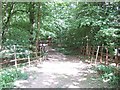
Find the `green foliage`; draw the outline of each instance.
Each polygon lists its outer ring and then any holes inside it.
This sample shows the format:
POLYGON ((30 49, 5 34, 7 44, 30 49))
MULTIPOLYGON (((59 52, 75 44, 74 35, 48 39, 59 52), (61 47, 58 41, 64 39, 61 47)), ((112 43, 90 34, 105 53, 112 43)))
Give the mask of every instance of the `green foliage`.
POLYGON ((3 16, 3 29, 4 33, 2 33, 3 37, 3 44, 5 45, 9 45, 18 44, 24 46, 31 44, 33 46, 35 46, 36 40, 39 39, 47 39, 48 36, 51 36, 55 43, 58 44, 62 44, 63 47, 68 48, 72 48, 73 50, 80 47, 80 46, 87 45, 100 45, 105 44, 103 45, 109 46, 120 45, 120 36, 119 17, 120 19, 119 10, 119 4, 120 2, 104 2, 106 3, 96 2, 93 3, 89 2, 63 2, 59 3, 51 2, 42 2, 38 3, 32 2, 16 3, 18 2, 12 3, 7 2, 9 3, 4 2, 2 6, 3 16))
POLYGON ((4 2, 2 7, 3 13, 3 31, 5 31, 5 33, 3 33, 3 40, 5 45, 16 44, 26 45, 31 44, 34 46, 37 39, 45 38, 48 36, 50 36, 54 38, 57 38, 56 42, 58 43, 62 43, 65 47, 73 47, 77 48, 81 45, 86 45, 87 41, 90 45, 99 45, 103 44, 108 45, 119 44, 119 40, 120 34, 116 34, 113 32, 119 31, 119 2, 107 3, 93 2, 95 3, 85 2, 65 2, 57 3, 53 2, 29 3, 6 3, 4 2), (38 24, 40 20, 40 28, 38 28, 38 24), (38 17, 38 13, 40 13, 40 17, 38 17), (118 41, 116 41, 115 43, 116 37, 118 41), (86 36, 87 38, 88 36, 88 42, 87 40, 86 36), (40 4, 40 9, 39 7, 40 4))
POLYGON ((78 55, 78 52, 77 51, 66 48, 60 47, 56 47, 55 49, 59 52, 64 54, 67 55, 78 55))
POLYGON ((118 31, 120 31, 120 29, 109 28, 107 29, 106 29, 98 31, 98 32, 95 37, 97 38, 95 38, 97 42, 98 41, 97 43, 106 45, 107 46, 116 46, 114 45, 118 43, 114 42, 118 40, 117 39, 119 35, 115 33, 118 31))
POLYGON ((64 48, 56 48, 57 51, 62 53, 66 55, 69 55, 70 53, 70 51, 68 51, 64 48))
POLYGON ((10 34, 8 35, 7 36, 8 40, 7 38, 4 44, 5 45, 11 45, 18 44, 21 45, 19 44, 26 46, 29 44, 29 40, 30 36, 29 32, 23 29, 24 30, 22 30, 18 28, 11 28, 8 33, 10 34))
POLYGON ((70 14, 71 16, 71 18, 67 21, 71 22, 69 26, 70 29, 66 32, 64 32, 64 36, 67 38, 63 40, 63 43, 69 47, 77 47, 81 45, 86 45, 88 41, 88 44, 91 45, 103 45, 101 44, 112 46, 110 45, 115 45, 119 43, 119 41, 115 41, 117 37, 117 40, 119 40, 118 38, 120 35, 120 34, 116 34, 113 32, 119 31, 119 28, 115 28, 115 26, 118 26, 119 21, 118 20, 118 10, 115 11, 115 10, 118 5, 118 3, 87 3, 89 2, 83 3, 79 2, 78 4, 74 4, 76 7, 74 9, 70 10, 72 14, 70 14), (86 35, 88 38, 88 40, 87 41, 86 35), (118 23, 116 23, 117 21, 118 23))
POLYGON ((22 58, 27 58, 27 56, 31 54, 28 53, 32 52, 26 47, 22 47, 18 45, 16 45, 16 49, 15 51, 13 46, 7 46, 6 49, 5 49, 1 51, 0 52, 0 58, 6 59, 7 60, 14 59, 15 57, 14 56, 14 52, 18 53, 16 54, 16 58, 22 58), (21 54, 18 54, 19 53, 21 54))
POLYGON ((108 82, 114 86, 116 86, 120 84, 119 81, 120 83, 120 73, 119 69, 115 68, 117 67, 112 66, 98 65, 96 68, 96 69, 101 76, 101 78, 103 81, 104 82, 108 82))
POLYGON ((15 68, 11 68, 9 69, 5 69, 0 71, 0 86, 1 88, 5 87, 3 88, 8 88, 13 87, 13 82, 16 80, 23 79, 27 79, 28 78, 28 74, 21 71, 21 70, 15 68))
POLYGON ((110 73, 114 72, 115 67, 111 66, 99 65, 97 66, 97 70, 102 71, 104 72, 102 73, 110 73))

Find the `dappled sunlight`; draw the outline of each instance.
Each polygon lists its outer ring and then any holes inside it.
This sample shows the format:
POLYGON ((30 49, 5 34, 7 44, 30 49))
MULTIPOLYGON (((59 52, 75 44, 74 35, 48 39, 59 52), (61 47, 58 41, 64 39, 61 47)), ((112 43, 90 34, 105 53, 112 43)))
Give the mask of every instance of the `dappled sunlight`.
POLYGON ((69 85, 68 88, 81 88, 79 86, 73 85, 69 85))
POLYGON ((73 85, 79 85, 81 83, 77 82, 73 82, 73 85))
POLYGON ((28 81, 26 80, 18 80, 14 82, 14 85, 18 87, 24 88, 25 87, 21 84, 23 83, 28 83, 28 81))
POLYGON ((68 78, 68 75, 63 75, 60 77, 67 78, 68 78))
POLYGON ((87 76, 87 74, 82 74, 85 76, 87 76))
POLYGON ((79 85, 79 82, 73 82, 73 85, 79 85))
POLYGON ((36 77, 32 76, 29 76, 30 79, 34 79, 36 77))
MULTIPOLYGON (((85 86, 92 87, 90 86, 96 87, 97 87, 97 82, 95 86, 94 85, 89 83, 88 81, 91 80, 90 82, 95 80, 90 79, 92 74, 93 74, 97 73, 91 69, 92 65, 79 60, 79 58, 71 57, 70 55, 70 57, 57 52, 52 52, 52 54, 48 55, 48 60, 50 61, 43 61, 42 63, 38 63, 38 61, 34 66, 34 64, 29 67, 24 68, 24 72, 25 71, 31 74, 30 75, 28 81, 29 82, 23 82, 23 88, 26 84, 29 89, 29 87, 34 88, 56 88, 54 87, 61 88, 81 88, 79 87, 88 88, 85 86), (87 83, 89 84, 84 84, 87 83)), ((18 86, 20 86, 19 83, 18 86)))
POLYGON ((28 71, 39 71, 39 68, 35 67, 29 67, 28 71))
MULTIPOLYGON (((64 75, 62 74, 68 75, 79 76, 84 75, 82 76, 87 76, 87 73, 96 73, 96 72, 90 69, 87 68, 91 67, 88 63, 86 66, 86 64, 80 61, 81 62, 74 62, 76 63, 68 61, 64 62, 60 62, 56 61, 57 62, 44 62, 41 64, 36 65, 38 66, 32 66, 27 69, 27 71, 31 72, 30 71, 38 72, 41 73, 39 72, 45 73, 50 75, 51 74, 58 73, 56 74, 60 74, 64 75)), ((67 78, 67 76, 64 76, 64 78, 67 78)), ((53 78, 55 78, 54 75, 53 78)))
POLYGON ((60 83, 56 81, 52 83, 55 84, 55 85, 60 83))
MULTIPOLYGON (((52 61, 59 61, 59 59, 53 58, 52 61)), ((51 59, 49 58, 47 59, 51 61, 51 59)))
POLYGON ((46 81, 51 83, 55 81, 52 79, 49 79, 46 81))
POLYGON ((119 2, 105 2, 109 0, 105 0, 103 3, 99 2, 90 3, 86 0, 82 3, 77 1, 71 2, 73 0, 51 0, 54 2, 42 2, 36 3, 35 0, 32 2, 19 3, 15 2, 4 2, 8 0, 3 0, 4 3, 1 4, 3 14, 1 19, 0 19, 2 26, 1 25, 2 31, 0 37, 1 37, 0 52, 0 67, 3 68, 0 72, 0 87, 15 87, 10 84, 15 82, 15 86, 21 87, 34 88, 65 88, 75 88, 100 87, 99 84, 104 88, 104 83, 108 83, 117 85, 120 80, 120 35, 120 0, 114 0, 119 2), (11 68, 9 73, 9 66, 16 70, 12 71, 11 68), (26 80, 18 80, 20 79, 28 79, 26 80), (100 79, 103 83, 99 82, 100 79))
POLYGON ((51 79, 57 78, 56 77, 56 76, 52 74, 51 75, 49 74, 51 79))
POLYGON ((41 83, 45 84, 43 85, 51 85, 49 82, 45 81, 41 83))
MULTIPOLYGON (((34 76, 30 75, 29 78, 30 80, 29 81, 33 80, 32 81, 34 82, 31 82, 33 89, 34 87, 38 87, 38 88, 43 86, 43 89, 45 85, 46 87, 44 88, 49 87, 47 88, 52 87, 58 87, 60 86, 56 86, 56 85, 60 85, 61 88, 62 85, 62 87, 73 88, 79 88, 79 84, 82 80, 83 81, 87 80, 87 75, 89 74, 89 70, 88 68, 87 70, 88 66, 82 62, 74 62, 76 63, 68 61, 64 62, 59 61, 58 63, 58 61, 50 62, 46 61, 48 62, 44 62, 41 64, 36 65, 38 66, 32 66, 27 69, 25 69, 29 72, 33 72, 34 74, 34 76), (35 86, 38 84, 40 84, 40 86, 35 86), (61 83, 64 82, 63 84, 61 83), (34 80, 35 78, 35 82, 34 80), (38 83, 35 83, 36 82, 38 83)), ((24 84, 29 82, 23 82, 24 84)), ((29 87, 31 87, 30 85, 29 87)))
POLYGON ((86 66, 86 65, 82 63, 78 63, 68 62, 64 63, 66 62, 45 62, 40 66, 43 68, 40 69, 36 67, 32 67, 28 69, 31 70, 32 72, 32 70, 37 72, 52 73, 64 74, 71 75, 76 75, 80 72, 84 72, 87 73, 88 71, 81 70, 87 67, 86 66))
POLYGON ((55 51, 55 49, 51 49, 51 51, 55 51))
POLYGON ((83 81, 88 79, 86 78, 80 78, 82 79, 78 79, 78 81, 83 81))

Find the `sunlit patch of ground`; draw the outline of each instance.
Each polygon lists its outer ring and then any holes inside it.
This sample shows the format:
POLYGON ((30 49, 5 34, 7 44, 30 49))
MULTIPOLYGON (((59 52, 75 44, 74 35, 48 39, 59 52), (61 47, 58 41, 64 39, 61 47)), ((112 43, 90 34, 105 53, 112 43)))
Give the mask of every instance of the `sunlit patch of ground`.
POLYGON ((25 71, 26 72, 28 72, 30 76, 29 77, 27 81, 23 81, 23 84, 22 81, 16 81, 18 85, 16 85, 17 87, 36 88, 97 88, 108 87, 107 84, 108 83, 103 83, 101 82, 97 79, 98 75, 97 76, 96 72, 91 69, 92 65, 83 62, 79 60, 80 59, 72 56, 67 56, 62 54, 55 51, 51 51, 53 52, 49 52, 48 58, 50 59, 48 61, 44 61, 42 64, 38 63, 31 65, 31 67, 25 67, 21 69, 25 71))

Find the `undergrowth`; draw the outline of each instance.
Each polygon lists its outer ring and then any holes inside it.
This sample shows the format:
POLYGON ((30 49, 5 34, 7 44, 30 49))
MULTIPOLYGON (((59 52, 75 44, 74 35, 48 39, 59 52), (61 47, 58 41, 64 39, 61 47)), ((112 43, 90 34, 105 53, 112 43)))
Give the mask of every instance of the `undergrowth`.
POLYGON ((2 69, 0 72, 0 90, 3 88, 10 88, 14 87, 13 81, 14 82, 16 80, 23 79, 27 79, 28 78, 28 74, 16 68, 12 68, 14 67, 11 68, 7 69, 9 68, 5 69, 2 69))
POLYGON ((100 77, 103 82, 107 82, 111 84, 109 85, 112 85, 114 87, 118 87, 120 84, 120 69, 115 67, 116 66, 108 66, 102 65, 98 65, 96 68, 96 69, 100 75, 100 77))
POLYGON ((61 47, 57 47, 55 48, 56 50, 57 51, 66 55, 78 55, 78 52, 76 51, 65 48, 61 47))

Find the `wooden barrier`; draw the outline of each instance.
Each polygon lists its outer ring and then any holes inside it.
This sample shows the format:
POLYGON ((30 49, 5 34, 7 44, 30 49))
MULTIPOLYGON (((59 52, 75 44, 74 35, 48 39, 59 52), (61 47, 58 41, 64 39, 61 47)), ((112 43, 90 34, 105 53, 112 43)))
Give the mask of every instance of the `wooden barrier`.
MULTIPOLYGON (((24 60, 22 61, 27 60, 29 60, 27 62, 29 66, 31 65, 31 61, 32 59, 36 59, 36 58, 41 62, 42 62, 41 57, 41 52, 42 51, 38 52, 32 52, 28 51, 26 54, 26 52, 22 53, 24 52, 20 53, 22 52, 18 53, 16 52, 17 48, 16 49, 16 45, 13 46, 14 53, 10 54, 13 55, 14 55, 14 59, 13 60, 9 60, 1 62, 0 61, 0 65, 6 64, 9 63, 14 62, 15 67, 17 68, 18 64, 18 61, 24 60), (30 54, 37 54, 35 53, 39 53, 40 55, 39 57, 32 58, 31 59, 30 54), (28 56, 25 58, 17 58, 17 55, 21 55, 20 54, 28 56)), ((40 50, 42 49, 40 46, 40 50)), ((22 46, 19 47, 22 48, 22 46)), ((43 56, 42 58, 44 58, 43 56)), ((35 56, 36 56, 37 55, 35 55, 35 56)))
MULTIPOLYGON (((116 67, 120 62, 120 55, 119 57, 117 56, 116 55, 114 60, 113 57, 115 55, 111 55, 109 49, 110 47, 111 49, 111 47, 99 46, 86 46, 88 47, 84 46, 81 46, 80 49, 80 54, 85 57, 88 57, 84 59, 86 59, 90 60, 91 63, 95 63, 96 64, 98 62, 103 64, 108 65, 112 62, 116 63, 116 67)), ((34 54, 39 53, 40 55, 39 57, 38 57, 34 57, 38 59, 39 58, 39 61, 42 62, 41 58, 41 51, 43 50, 41 49, 45 49, 40 47, 40 51, 41 50, 40 52, 29 52, 25 53, 27 52, 21 53, 22 52, 18 53, 16 51, 17 49, 15 45, 13 46, 14 52, 15 53, 11 53, 14 55, 14 59, 13 60, 1 62, 0 65, 3 64, 11 62, 15 62, 15 67, 19 66, 18 65, 18 63, 17 62, 21 60, 29 60, 27 61, 30 67, 31 62, 31 59, 34 59, 30 57, 30 54, 34 54), (17 54, 18 56, 20 54, 24 54, 28 56, 25 58, 17 58, 17 54)), ((112 47, 113 48, 120 48, 118 47, 112 47)), ((21 48, 23 47, 21 46, 20 46, 21 48)), ((23 48, 28 48, 26 47, 25 47, 23 48)), ((42 57, 43 58, 44 58, 46 57, 42 57)), ((17 47, 19 47, 18 45, 17 47)), ((47 53, 46 51, 45 53, 47 53)))
POLYGON ((16 52, 16 48, 14 44, 14 52, 15 62, 15 66, 17 69, 17 63, 16 52))
MULTIPOLYGON (((89 46, 85 47, 87 46, 82 46, 80 50, 82 51, 80 51, 82 56, 87 57, 89 57, 87 59, 90 60, 91 63, 93 63, 93 60, 95 64, 98 62, 102 64, 109 65, 109 64, 114 62, 115 64, 116 62, 116 67, 118 63, 119 65, 120 61, 120 56, 116 56, 111 54, 110 53, 109 49, 112 48, 117 48, 119 47, 114 47, 106 46, 108 47, 104 46, 89 46), (115 57, 115 59, 112 58, 115 57)), ((85 59, 87 58, 83 58, 85 59)))

